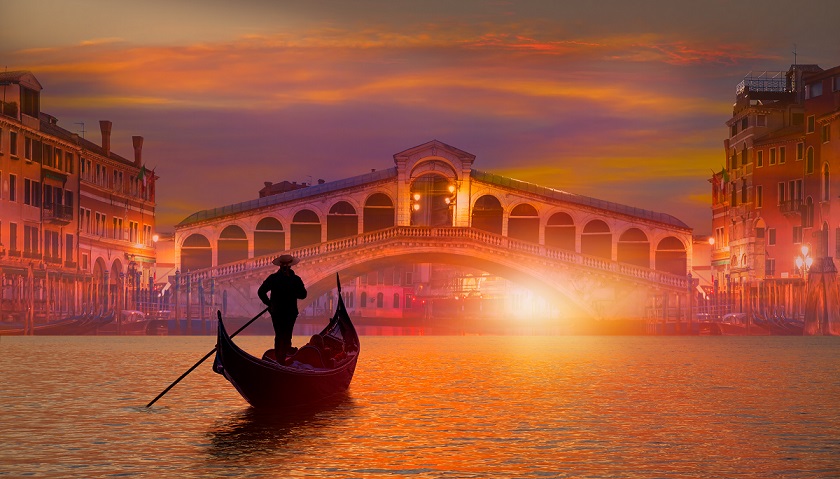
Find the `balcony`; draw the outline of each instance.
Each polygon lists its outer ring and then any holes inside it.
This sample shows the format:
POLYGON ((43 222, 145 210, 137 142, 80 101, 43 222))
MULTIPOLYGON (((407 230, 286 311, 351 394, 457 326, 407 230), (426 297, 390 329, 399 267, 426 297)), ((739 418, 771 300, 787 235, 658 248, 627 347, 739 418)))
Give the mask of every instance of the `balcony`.
POLYGON ((73 219, 73 208, 69 206, 57 204, 45 204, 43 208, 44 221, 54 224, 61 225, 68 225, 73 219))
POLYGON ((793 199, 791 200, 787 200, 782 202, 779 206, 781 213, 787 216, 800 215, 802 207, 802 199, 793 199))

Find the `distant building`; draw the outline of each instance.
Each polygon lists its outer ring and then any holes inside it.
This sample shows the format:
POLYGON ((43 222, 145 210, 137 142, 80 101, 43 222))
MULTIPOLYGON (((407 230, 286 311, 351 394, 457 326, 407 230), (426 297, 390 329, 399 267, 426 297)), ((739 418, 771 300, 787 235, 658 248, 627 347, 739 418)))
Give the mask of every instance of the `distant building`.
POLYGON ((837 119, 840 114, 840 67, 824 70, 816 65, 792 65, 787 72, 751 73, 737 86, 732 118, 727 121, 728 137, 724 140, 725 168, 711 176, 713 228, 712 271, 715 292, 738 311, 756 311, 760 314, 773 314, 785 307, 784 314, 797 314, 802 303, 803 277, 814 257, 837 256, 837 237, 840 232, 840 206, 832 196, 831 167, 840 160, 837 119))
POLYGON ((31 71, 0 72, 3 94, 0 106, 0 258, 0 321, 39 322, 79 313, 84 310, 136 309, 148 286, 154 254, 155 173, 145 169, 141 159, 142 137, 134 137, 135 159, 128 160, 110 151, 111 122, 101 122, 102 144, 97 145, 59 126, 56 118, 41 111, 41 85, 31 71))

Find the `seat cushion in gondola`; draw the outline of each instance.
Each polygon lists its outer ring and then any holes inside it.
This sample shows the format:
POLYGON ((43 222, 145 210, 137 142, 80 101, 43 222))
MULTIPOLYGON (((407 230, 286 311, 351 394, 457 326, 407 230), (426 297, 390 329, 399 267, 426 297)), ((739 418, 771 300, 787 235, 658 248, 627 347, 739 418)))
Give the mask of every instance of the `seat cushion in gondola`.
POLYGON ((308 345, 300 348, 291 358, 292 362, 296 361, 300 363, 307 364, 316 368, 324 368, 325 366, 321 353, 317 348, 308 345))

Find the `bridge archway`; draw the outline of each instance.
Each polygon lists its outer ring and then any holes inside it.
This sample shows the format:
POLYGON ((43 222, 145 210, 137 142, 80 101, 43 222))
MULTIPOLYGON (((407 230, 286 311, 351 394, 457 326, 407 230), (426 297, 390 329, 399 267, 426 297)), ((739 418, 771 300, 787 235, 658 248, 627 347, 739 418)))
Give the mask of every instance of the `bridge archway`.
POLYGON ((302 209, 295 214, 291 226, 291 247, 292 249, 319 243, 321 242, 321 224, 318 215, 313 211, 309 209, 302 209))
POLYGON ((212 267, 212 248, 209 240, 203 234, 195 233, 187 237, 181 247, 181 267, 184 272, 212 267))
POLYGON ((647 268, 650 268, 650 243, 646 234, 638 228, 630 228, 620 235, 617 247, 617 261, 647 268))
POLYGON ((603 220, 591 220, 585 225, 581 235, 581 253, 586 255, 600 257, 606 259, 611 259, 612 253, 612 234, 608 225, 603 220))
POLYGON ((277 253, 285 250, 285 233, 281 222, 273 217, 265 217, 260 220, 255 227, 254 236, 254 257, 257 257, 277 253))
POLYGON ((395 208, 392 199, 387 195, 383 193, 374 193, 366 199, 363 211, 363 229, 364 233, 392 227, 395 225, 395 208))
POLYGON ((555 213, 548 219, 545 230, 545 243, 547 247, 559 248, 571 251, 576 251, 576 229, 574 221, 568 213, 562 212, 555 213))
POLYGON ((454 204, 452 200, 455 189, 454 183, 444 175, 435 173, 425 173, 413 180, 410 191, 412 209, 411 214, 411 224, 415 226, 452 226, 453 222, 452 208, 454 204))
POLYGON ((329 241, 346 237, 358 235, 358 216, 355 208, 348 202, 343 200, 337 202, 331 207, 327 216, 327 240, 329 241))
POLYGON ((472 227, 497 234, 502 234, 503 216, 503 209, 500 201, 494 195, 483 195, 476 200, 472 210, 472 227))
POLYGON ((539 243, 539 233, 540 219, 537 211, 535 207, 528 203, 522 203, 514 207, 511 211, 508 221, 508 236, 511 238, 534 243, 539 243))
POLYGON ((661 271, 677 275, 684 275, 687 269, 687 256, 685 246, 677 237, 669 236, 662 239, 657 245, 655 261, 655 269, 661 271))
POLYGON ((236 262, 248 258, 248 240, 245 232, 239 225, 227 225, 222 231, 217 241, 218 263, 220 265, 236 262))

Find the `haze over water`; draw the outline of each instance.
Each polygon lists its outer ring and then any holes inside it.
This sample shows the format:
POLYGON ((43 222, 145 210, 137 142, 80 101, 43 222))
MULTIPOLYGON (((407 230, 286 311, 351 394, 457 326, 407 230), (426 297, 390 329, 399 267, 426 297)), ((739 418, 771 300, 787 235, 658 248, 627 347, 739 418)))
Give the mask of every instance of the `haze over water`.
MULTIPOLYGON (((211 337, 2 337, 0 341, 0 477, 106 477, 179 477, 482 478, 568 477, 573 478, 819 478, 840 477, 840 337, 678 337, 506 336, 362 337, 362 355, 348 394, 318 409, 283 418, 256 415, 221 376, 211 373, 209 360, 147 411, 143 406, 215 345, 211 337)), ((236 339, 249 352, 259 354, 272 343, 268 336, 243 336, 236 339)))

